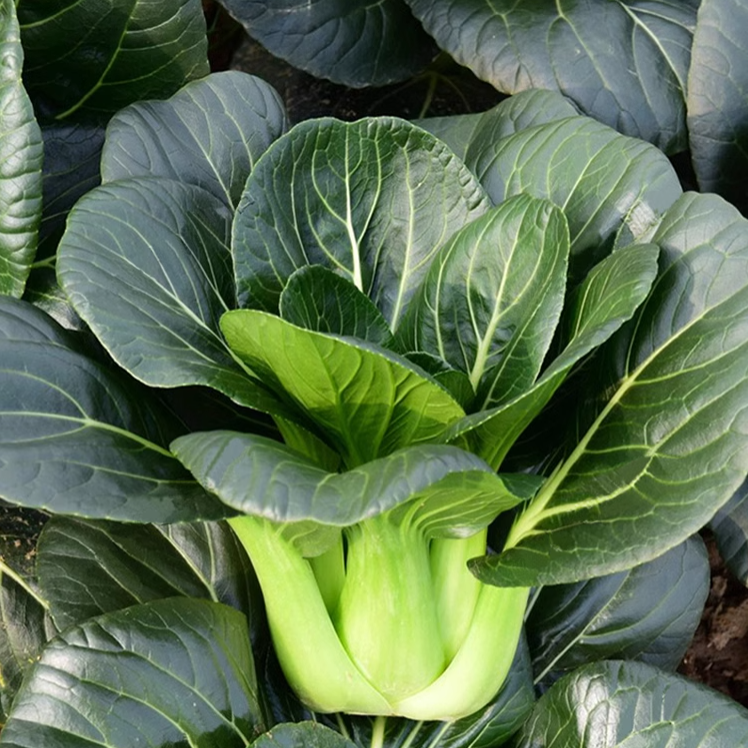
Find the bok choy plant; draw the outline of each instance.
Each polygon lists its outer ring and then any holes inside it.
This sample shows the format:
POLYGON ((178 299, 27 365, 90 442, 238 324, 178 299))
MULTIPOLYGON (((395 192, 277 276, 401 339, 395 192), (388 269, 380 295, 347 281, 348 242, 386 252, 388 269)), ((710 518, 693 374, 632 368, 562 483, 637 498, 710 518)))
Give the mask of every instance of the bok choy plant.
MULTIPOLYGON (((393 118, 306 121, 290 129, 273 90, 249 76, 228 72, 191 84, 170 100, 128 106, 110 122, 101 162, 102 182, 72 209, 56 260, 59 282, 85 329, 66 329, 26 302, 3 298, 0 308, 0 352, 6 376, 1 392, 0 494, 8 501, 76 519, 51 521, 62 537, 106 536, 109 549, 138 546, 103 522, 150 523, 144 547, 163 543, 164 523, 188 529, 168 532, 170 547, 217 545, 218 539, 196 541, 204 523, 225 519, 249 557, 262 589, 273 646, 286 680, 308 711, 375 716, 371 745, 384 744, 384 717, 406 717, 412 745, 422 722, 445 721, 429 739, 434 746, 457 724, 498 746, 525 722, 533 700, 522 628, 528 604, 549 585, 568 585, 637 568, 684 544, 734 493, 748 469, 744 404, 748 396, 748 223, 717 196, 683 194, 668 160, 655 148, 574 113, 561 97, 541 91, 519 95, 477 120, 440 120, 421 127, 393 118), (183 128, 216 100, 230 103, 187 140, 183 128), (210 391, 208 413, 197 410, 210 391)), ((85 606, 88 618, 59 600, 48 606, 63 633, 43 648, 16 696, 0 745, 70 745, 53 736, 122 746, 122 723, 165 742, 222 735, 229 746, 252 743, 283 708, 267 671, 254 674, 246 624, 231 608, 242 594, 211 592, 211 601, 155 599, 138 591, 135 605, 85 606), (180 689, 193 689, 194 714, 170 696, 171 676, 180 689), (168 653, 167 638, 178 638, 180 657, 168 653)), ((598 666, 593 678, 617 678, 609 666, 598 666)))

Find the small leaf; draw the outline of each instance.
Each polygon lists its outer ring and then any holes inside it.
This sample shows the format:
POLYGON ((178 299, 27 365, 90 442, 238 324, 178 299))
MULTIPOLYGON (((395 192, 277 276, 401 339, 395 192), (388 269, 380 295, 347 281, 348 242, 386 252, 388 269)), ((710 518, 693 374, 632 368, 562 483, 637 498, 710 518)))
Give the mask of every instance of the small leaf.
POLYGON ((61 748, 72 745, 97 744, 115 748, 127 748, 140 743, 158 748, 187 744, 218 748, 243 748, 264 728, 257 695, 254 668, 244 616, 229 607, 205 601, 178 598, 148 603, 99 617, 64 632, 46 647, 39 662, 32 670, 17 697, 2 736, 2 744, 11 748, 61 748))
POLYGON ((460 406, 447 392, 408 361, 386 350, 361 341, 345 340, 302 329, 267 313, 251 310, 235 310, 222 316, 221 326, 229 346, 261 379, 281 396, 288 398, 315 423, 340 453, 349 468, 408 445, 437 440, 447 424, 465 414, 460 406))
POLYGON ((748 711, 733 700, 702 685, 642 663, 613 661, 596 663, 583 667, 559 681, 538 701, 532 714, 519 733, 515 744, 517 748, 536 748, 540 746, 578 746, 582 748, 627 748, 631 746, 678 746, 684 748, 707 748, 711 746, 744 745, 748 739, 748 711))
POLYGON ((393 331, 439 245, 465 223, 483 213, 489 205, 477 180, 443 143, 424 131, 404 121, 391 118, 369 118, 349 124, 327 118, 304 122, 294 127, 268 150, 250 175, 234 224, 232 247, 235 258, 239 306, 276 312, 280 293, 293 272, 307 265, 323 265, 347 278, 377 305, 393 331))
POLYGON ((720 555, 728 568, 744 585, 748 586, 748 500, 748 479, 741 485, 727 504, 720 509, 712 519, 709 526, 714 535, 720 555))
POLYGON ((0 293, 21 297, 36 252, 41 211, 43 146, 41 134, 32 106, 21 79, 24 56, 14 4, 8 0, 0 5, 0 54, 2 58, 0 69, 0 293))
POLYGON ((237 71, 228 71, 214 74, 188 84, 166 101, 140 101, 118 112, 109 123, 101 165, 102 179, 105 183, 129 177, 158 176, 201 187, 233 209, 238 204, 248 175, 259 157, 287 128, 285 111, 278 95, 272 87, 260 79, 237 71))
POLYGON ((275 725, 271 730, 263 734, 252 744, 254 748, 355 748, 355 744, 348 740, 338 733, 316 722, 310 722, 292 723, 275 725))
POLYGON ((303 267, 291 275, 280 297, 279 311, 282 318, 295 325, 313 331, 352 337, 385 346, 390 342, 392 335, 386 321, 373 302, 346 279, 321 265, 303 267))

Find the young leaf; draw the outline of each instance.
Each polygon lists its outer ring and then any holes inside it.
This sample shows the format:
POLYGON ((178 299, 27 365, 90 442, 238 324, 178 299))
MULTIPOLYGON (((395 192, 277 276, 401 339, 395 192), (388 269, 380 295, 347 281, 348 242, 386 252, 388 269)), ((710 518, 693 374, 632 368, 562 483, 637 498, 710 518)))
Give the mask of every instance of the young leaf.
POLYGON ((3 732, 2 743, 9 748, 95 744, 124 748, 140 743, 158 748, 189 744, 220 745, 224 748, 244 748, 264 727, 258 699, 253 662, 244 616, 225 605, 197 600, 176 598, 139 605, 94 619, 64 632, 48 645, 19 692, 3 732))
POLYGON ((271 86, 260 79, 237 71, 228 71, 214 74, 186 85, 167 101, 140 101, 118 112, 108 124, 106 141, 101 162, 102 179, 105 183, 129 177, 158 176, 201 187, 233 209, 238 204, 248 175, 259 157, 287 128, 286 114, 279 96, 271 86))
POLYGON ((280 293, 292 272, 306 265, 323 265, 342 274, 375 302, 393 331, 438 246, 456 230, 489 207, 483 191, 471 173, 446 146, 431 135, 400 119, 371 118, 348 124, 327 118, 299 123, 269 149, 250 175, 234 224, 232 247, 235 258, 239 306, 276 312, 280 293))
POLYGON ((308 721, 309 722, 292 723, 275 725, 271 730, 263 734, 252 744, 254 748, 356 748, 355 744, 335 731, 316 722, 308 721))
POLYGON ((582 748, 626 748, 630 746, 678 746, 684 748, 704 748, 711 746, 744 745, 748 739, 748 711, 736 702, 702 685, 642 663, 612 661, 596 663, 583 667, 561 680, 538 701, 532 714, 519 733, 515 744, 517 748, 535 748, 539 746, 578 746, 582 748))
POLYGON ((467 373, 477 395, 474 409, 483 410, 512 399, 532 385, 538 374, 560 316, 565 292, 569 242, 567 224, 560 210, 547 201, 521 195, 510 199, 456 233, 438 253, 419 291, 411 303, 398 332, 398 344, 404 350, 424 351, 436 355, 453 367, 467 373))
POLYGON ((21 79, 24 57, 14 3, 4 1, 0 7, 0 51, 3 63, 0 69, 0 95, 2 102, 0 113, 0 293, 21 297, 37 249, 38 229, 41 216, 43 142, 32 106, 21 79))
POLYGON ((338 338, 302 329, 270 314, 252 310, 235 310, 222 316, 221 327, 229 346, 266 383, 282 396, 289 398, 316 424, 340 453, 348 468, 364 463, 407 445, 436 440, 447 424, 465 414, 458 403, 441 387, 406 360, 384 349, 359 341, 338 338))
POLYGON ((211 386, 239 403, 266 412, 284 411, 280 403, 236 361, 222 339, 217 325, 221 315, 234 305, 231 259, 228 249, 229 214, 223 203, 200 188, 164 179, 134 178, 99 187, 86 195, 72 211, 59 249, 58 276, 74 307, 116 361, 138 379, 153 387, 211 386))
POLYGON ((646 303, 619 340, 618 387, 568 459, 560 464, 511 531, 504 553, 474 566, 481 579, 497 584, 526 585, 571 582, 627 568, 651 559, 680 542, 704 525, 738 488, 748 471, 748 444, 745 406, 748 388, 748 223, 734 208, 715 196, 688 194, 669 211, 654 239, 661 247, 659 276, 646 303))

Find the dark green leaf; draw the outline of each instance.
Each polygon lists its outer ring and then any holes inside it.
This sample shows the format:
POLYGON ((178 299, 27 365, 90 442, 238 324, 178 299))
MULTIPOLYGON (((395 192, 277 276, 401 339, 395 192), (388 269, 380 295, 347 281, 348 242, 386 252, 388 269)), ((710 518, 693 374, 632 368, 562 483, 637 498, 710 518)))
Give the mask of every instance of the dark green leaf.
POLYGON ((27 303, 7 301, 0 305, 0 437, 0 497, 14 503, 64 513, 95 517, 161 522, 226 517, 226 507, 204 492, 164 447, 178 432, 176 426, 149 393, 66 345, 73 334, 58 327, 39 310, 27 303))
POLYGON ((128 177, 159 176, 202 187, 233 209, 238 204, 248 175, 257 159, 287 127, 285 111, 277 93, 265 81, 237 71, 227 71, 190 83, 166 101, 148 101, 136 103, 116 114, 109 123, 101 165, 102 181, 107 182, 128 177))
POLYGON ((473 176, 445 145, 426 132, 401 120, 390 118, 371 118, 352 123, 326 119, 303 122, 277 141, 260 160, 247 181, 246 190, 236 216, 232 244, 236 266, 239 305, 276 312, 278 298, 289 276, 305 265, 323 265, 342 274, 375 302, 393 330, 439 245, 457 229, 486 210, 489 202, 473 176))
POLYGON ((62 119, 78 113, 103 118, 135 101, 150 98, 163 98, 172 94, 188 81, 208 74, 206 27, 200 0, 178 0, 168 3, 154 3, 147 0, 80 0, 61 5, 59 0, 19 0, 17 7, 26 59, 24 79, 41 115, 48 119, 62 119))
POLYGON ((678 178, 668 159, 654 147, 635 139, 625 137, 589 118, 574 117, 527 129, 473 151, 468 165, 475 171, 494 203, 498 204, 512 195, 524 193, 549 199, 563 210, 568 220, 571 236, 570 272, 574 283, 578 282, 594 264, 609 254, 612 248, 649 241, 663 214, 682 193, 678 178))
POLYGON ((727 504, 718 511, 710 523, 710 528, 714 534, 720 555, 729 569, 744 585, 748 586, 748 500, 748 479, 739 488, 727 504))
POLYGON ((532 88, 558 90, 589 115, 632 136, 648 140, 667 152, 675 153, 686 148, 685 93, 698 0, 673 3, 668 0, 616 0, 605 2, 550 3, 543 0, 493 0, 406 0, 438 44, 460 62, 501 91, 514 93, 532 88))
POLYGON ((245 552, 226 523, 187 523, 168 526, 85 521, 55 517, 44 526, 37 548, 37 568, 40 588, 49 605, 57 627, 61 630, 101 614, 115 611, 132 605, 175 596, 202 598, 224 603, 236 608, 247 616, 254 630, 258 627, 262 612, 257 600, 259 592, 245 552))
POLYGON ((244 616, 227 606, 205 601, 176 598, 153 602, 103 616, 68 630, 48 645, 18 695, 2 735, 2 745, 12 748, 69 748, 73 746, 104 745, 108 748, 129 748, 139 744, 162 748, 196 745, 206 748, 243 748, 264 728, 258 702, 253 662, 244 616))
POLYGON ((423 351, 436 355, 453 367, 466 373, 477 395, 474 409, 482 410, 512 399, 530 387, 536 379, 560 317, 565 292, 569 242, 566 220, 560 210, 547 201, 521 195, 510 199, 456 233, 438 253, 420 289, 409 306, 398 332, 398 345, 405 350, 423 351))
POLYGON ((551 748, 571 746, 582 748, 627 748, 631 746, 697 748, 744 745, 748 739, 748 711, 736 702, 702 685, 642 663, 624 662, 603 662, 586 666, 564 678, 539 700, 530 718, 524 725, 516 742, 516 748, 551 748))
POLYGON ((21 45, 14 3, 8 0, 0 5, 0 52, 2 59, 0 70, 0 293, 21 297, 36 252, 41 211, 43 146, 40 130, 35 119, 32 106, 21 79, 24 55, 21 45))
POLYGON ((41 310, 61 326, 66 329, 81 332, 87 330, 86 325, 80 318, 70 304, 68 298, 58 284, 55 268, 49 266, 41 266, 34 269, 29 277, 24 294, 23 299, 41 310))
POLYGON ((542 587, 533 602, 526 623, 536 680, 546 687, 561 675, 585 664, 605 659, 637 660, 668 670, 675 670, 680 663, 696 631, 710 587, 710 568, 703 541, 696 535, 654 560, 624 572, 591 579, 576 584, 542 587))
POLYGON ((304 266, 291 275, 280 297, 279 310, 281 317, 292 324, 314 331, 358 338, 379 345, 387 345, 392 336, 386 321, 372 301, 345 278, 322 266, 304 266))
POLYGON ((352 87, 382 85, 411 77, 425 67, 436 52, 433 43, 404 4, 398 0, 382 0, 374 4, 364 0, 318 0, 312 3, 301 0, 223 0, 224 7, 245 26, 249 34, 276 56, 313 75, 352 87))
POLYGON ((507 551, 475 566, 482 579, 500 584, 521 585, 564 583, 622 570, 652 559, 698 530, 730 499, 748 472, 748 427, 744 405, 748 396, 748 222, 731 206, 716 196, 687 194, 668 213, 653 240, 661 246, 659 275, 647 300, 618 340, 618 384, 598 417, 582 437, 569 458, 559 465, 510 533, 507 551))
POLYGON ((445 390, 406 360, 384 349, 359 341, 338 338, 302 329, 267 313, 250 310, 237 310, 222 316, 221 327, 231 349, 255 371, 262 380, 293 401, 323 432, 350 468, 405 446, 437 439, 448 423, 465 414, 462 408, 445 390))
POLYGON ((282 411, 280 403, 254 380, 229 352, 219 332, 218 319, 234 302, 232 267, 228 247, 229 213, 219 200, 200 188, 164 179, 134 178, 104 185, 87 194, 72 211, 59 249, 58 277, 72 304, 116 361, 138 379, 153 387, 175 387, 198 384, 213 387, 239 403, 265 412, 282 411))
POLYGON ((693 42, 692 57, 688 86, 688 120, 689 142, 694 170, 701 190, 718 192, 745 212, 748 208, 748 193, 745 176, 748 171, 748 39, 744 32, 748 25, 748 7, 738 0, 701 0, 693 42))
POLYGON ((348 740, 338 733, 316 722, 307 722, 280 724, 275 726, 269 731, 261 736, 252 744, 254 748, 355 748, 355 744, 348 740))

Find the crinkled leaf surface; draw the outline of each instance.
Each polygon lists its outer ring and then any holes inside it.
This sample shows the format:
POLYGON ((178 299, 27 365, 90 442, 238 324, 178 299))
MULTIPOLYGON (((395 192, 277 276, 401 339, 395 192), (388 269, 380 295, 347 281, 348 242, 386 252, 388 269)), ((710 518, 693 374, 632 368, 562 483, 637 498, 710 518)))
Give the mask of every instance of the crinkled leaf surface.
POLYGON ((479 563, 475 569, 486 582, 515 585, 570 582, 621 570, 651 559, 680 542, 704 525, 740 486, 748 469, 748 424, 745 406, 748 396, 748 223, 734 208, 716 196, 687 194, 670 210, 653 240, 661 247, 659 275, 648 298, 635 319, 618 340, 617 388, 569 457, 554 472, 511 532, 506 552, 479 563))
POLYGON ((533 386, 503 405, 471 414, 452 425, 449 432, 451 440, 469 433, 474 450, 497 469, 510 448, 522 432, 544 407, 575 365, 586 355, 610 338, 625 322, 629 320, 646 297, 656 276, 659 250, 655 245, 637 245, 618 250, 596 265, 572 294, 565 307, 559 339, 565 346, 533 386))
POLYGON ((381 85, 409 78, 427 65, 436 52, 433 43, 401 0, 382 0, 374 4, 364 0, 317 0, 311 3, 304 0, 223 0, 224 7, 245 26, 249 34, 276 56, 309 73, 351 87, 381 85))
POLYGON ((561 680, 539 700, 530 718, 523 726, 516 741, 517 748, 547 748, 573 745, 582 748, 627 748, 676 746, 684 748, 714 748, 718 746, 743 745, 748 741, 748 711, 733 700, 705 686, 662 671, 643 663, 613 661, 597 663, 583 667, 561 680))
POLYGON ((693 43, 692 60, 688 82, 688 121, 689 143, 694 170, 701 190, 718 192, 742 210, 748 210, 748 191, 746 187, 745 175, 748 170, 748 37, 745 32, 748 27, 748 7, 737 0, 701 0, 693 43))
POLYGON ((58 516, 50 519, 42 530, 37 547, 37 570, 40 589, 49 605, 54 620, 59 630, 84 622, 88 619, 140 603, 176 596, 208 599, 230 605, 246 615, 253 629, 259 626, 258 589, 246 555, 227 524, 219 522, 166 525, 122 523, 80 520, 58 516))
POLYGON ((549 201, 521 195, 506 201, 455 234, 439 252, 408 310, 398 331, 399 343, 405 351, 423 351, 436 355, 453 367, 466 373, 477 395, 474 409, 482 410, 512 399, 532 385, 538 374, 560 316, 565 292, 569 244, 568 228, 563 213, 549 201))
POLYGON ((72 336, 30 304, 0 297, 0 421, 0 497, 10 502, 66 514, 158 522, 226 517, 226 508, 199 487, 164 447, 179 431, 177 424, 148 392, 67 345, 72 336))
POLYGON ((203 189, 161 178, 133 178, 98 187, 80 200, 72 212, 58 252, 58 277, 73 306, 117 362, 145 384, 157 387, 204 385, 217 389, 239 403, 265 412, 282 411, 282 405, 235 360, 223 341, 217 324, 221 315, 235 304, 231 260, 227 244, 230 218, 224 204, 203 189))
POLYGON ((204 188, 233 209, 238 204, 248 175, 257 159, 287 128, 285 111, 279 96, 271 86, 260 79, 237 71, 226 71, 189 83, 168 100, 138 102, 117 113, 109 123, 101 165, 102 181, 107 182, 128 177, 159 176, 204 188))
POLYGON ((97 618, 64 632, 47 646, 16 699, 9 719, 4 728, 0 744, 9 748, 67 748, 71 746, 105 745, 109 748, 128 748, 140 744, 162 748, 180 745, 199 745, 208 748, 244 748, 264 727, 258 701, 253 662, 244 616, 227 606, 206 601, 176 598, 136 606, 97 618))
POLYGON ((319 332, 357 338, 380 345, 387 345, 392 336, 387 322, 372 301, 348 280, 323 266, 303 266, 291 276, 280 297, 279 312, 283 319, 297 326, 319 332))
POLYGON ((574 101, 583 112, 627 134, 650 141, 666 152, 678 152, 686 146, 685 117, 685 92, 698 0, 675 3, 665 0, 627 0, 564 2, 550 3, 543 0, 493 0, 406 0, 426 29, 444 50, 500 90, 511 94, 531 88, 557 90, 574 101))
POLYGON ((251 173, 235 219, 232 244, 236 267, 239 306, 277 311, 278 298, 289 276, 300 267, 312 264, 323 265, 342 274, 374 301, 394 331, 408 302, 439 245, 464 224, 486 211, 489 203, 474 177, 446 146, 430 134, 400 119, 372 118, 348 124, 327 118, 299 123, 269 149, 251 173))
POLYGON ((703 542, 698 535, 693 537, 656 559, 623 572, 587 580, 575 584, 542 587, 532 603, 526 623, 536 681, 547 687, 561 675, 585 664, 605 659, 621 659, 642 661, 666 670, 675 670, 682 660, 699 623, 710 585, 709 563, 703 542))
POLYGON ((720 555, 729 569, 744 585, 748 586, 748 479, 739 488, 727 504, 720 509, 712 519, 709 526, 714 535, 720 555))
POLYGON ((662 215, 682 193, 676 173, 663 153, 647 143, 620 135, 608 127, 588 118, 574 117, 536 126, 471 151, 468 162, 496 205, 514 194, 526 193, 549 199, 563 210, 568 220, 571 237, 571 276, 576 283, 596 262, 608 255, 613 247, 649 241, 662 215))
POLYGON ((56 0, 19 0, 17 7, 26 59, 24 79, 40 115, 47 119, 62 119, 78 113, 87 117, 106 117, 134 101, 150 98, 163 98, 172 94, 188 81, 208 74, 206 27, 200 0, 178 0, 169 3, 151 2, 147 0, 69 0, 63 4, 56 0))
POLYGON ((349 468, 361 464, 405 446, 435 440, 449 423, 465 413, 448 392, 406 360, 386 350, 358 340, 334 337, 299 328, 273 315, 253 310, 234 310, 221 318, 221 328, 231 349, 278 392, 291 399, 321 430, 339 452, 349 468))
POLYGON ((41 134, 32 106, 21 79, 24 56, 13 2, 7 0, 0 5, 0 53, 2 57, 0 68, 0 293, 21 297, 36 252, 41 211, 43 146, 41 134))

